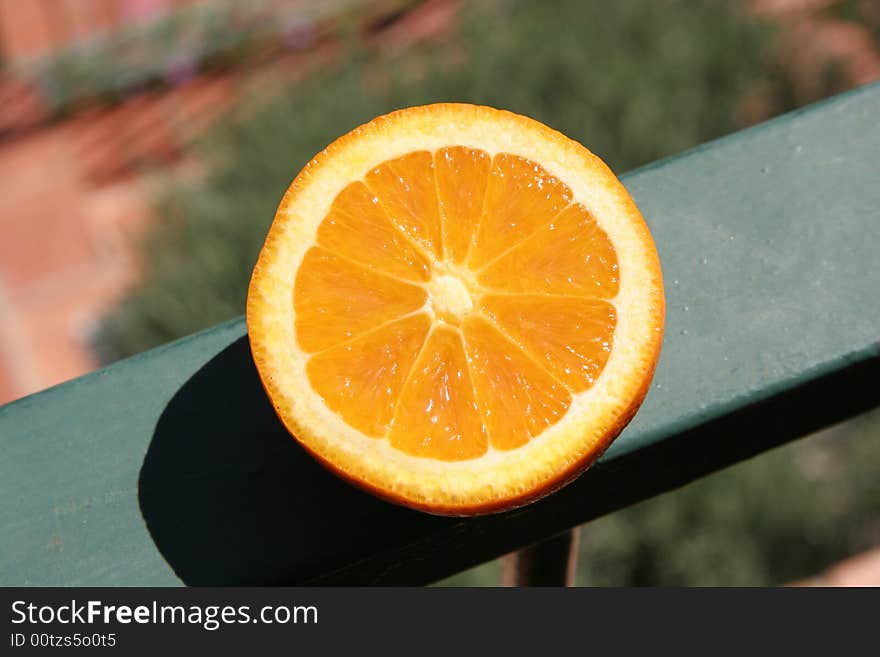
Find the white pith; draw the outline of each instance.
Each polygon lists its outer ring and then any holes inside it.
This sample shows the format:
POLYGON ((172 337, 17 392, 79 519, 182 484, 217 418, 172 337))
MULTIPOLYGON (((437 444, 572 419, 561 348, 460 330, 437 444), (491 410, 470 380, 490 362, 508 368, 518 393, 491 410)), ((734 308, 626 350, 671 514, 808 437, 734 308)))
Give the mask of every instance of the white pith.
POLYGON ((435 273, 427 285, 428 299, 427 305, 429 310, 436 318, 458 325, 465 316, 473 310, 474 304, 472 294, 466 282, 461 278, 453 274, 443 273, 435 273))

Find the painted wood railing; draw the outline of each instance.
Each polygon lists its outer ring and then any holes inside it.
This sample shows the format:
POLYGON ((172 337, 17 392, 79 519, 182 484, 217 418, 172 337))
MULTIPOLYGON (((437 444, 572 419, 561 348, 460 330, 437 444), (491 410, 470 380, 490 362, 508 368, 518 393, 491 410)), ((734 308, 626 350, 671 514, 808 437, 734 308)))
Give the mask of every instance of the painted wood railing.
POLYGON ((668 304, 666 339, 655 381, 642 410, 597 465, 570 486, 538 503, 501 515, 467 519, 434 517, 392 506, 353 489, 319 467, 291 439, 273 415, 254 370, 242 320, 233 321, 0 408, 0 585, 165 585, 172 584, 427 583, 486 560, 536 542, 880 404, 880 86, 874 84, 637 170, 623 178, 652 229, 662 261, 668 304))

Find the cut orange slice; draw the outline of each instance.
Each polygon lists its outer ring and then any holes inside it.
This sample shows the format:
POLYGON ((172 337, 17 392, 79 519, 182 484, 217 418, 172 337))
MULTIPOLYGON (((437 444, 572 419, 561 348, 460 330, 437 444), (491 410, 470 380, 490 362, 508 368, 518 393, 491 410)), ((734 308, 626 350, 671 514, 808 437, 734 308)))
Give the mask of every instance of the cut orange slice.
POLYGON ((537 499, 567 482, 593 463, 633 416, 647 392, 660 349, 665 303, 659 262, 649 231, 629 194, 601 160, 579 144, 533 120, 504 111, 461 104, 440 104, 398 111, 361 126, 324 149, 296 177, 281 202, 254 271, 248 295, 247 322, 254 359, 265 388, 281 420, 300 443, 329 469, 385 499, 434 513, 469 514, 503 510, 537 499))

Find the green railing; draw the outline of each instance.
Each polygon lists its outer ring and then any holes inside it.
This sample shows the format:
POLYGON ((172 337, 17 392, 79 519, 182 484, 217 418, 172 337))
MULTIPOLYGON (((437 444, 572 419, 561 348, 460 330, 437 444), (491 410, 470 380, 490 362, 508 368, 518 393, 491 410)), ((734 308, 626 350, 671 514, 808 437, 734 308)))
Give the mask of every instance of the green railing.
POLYGON ((571 485, 541 502, 501 515, 467 519, 433 517, 387 504, 351 488, 320 468, 295 444, 276 419, 255 375, 242 320, 236 320, 0 408, 0 584, 106 585, 362 583, 426 583, 560 532, 880 404, 880 84, 849 93, 633 172, 624 179, 651 227, 662 259, 668 306, 666 339, 655 381, 641 412, 596 466, 571 485))

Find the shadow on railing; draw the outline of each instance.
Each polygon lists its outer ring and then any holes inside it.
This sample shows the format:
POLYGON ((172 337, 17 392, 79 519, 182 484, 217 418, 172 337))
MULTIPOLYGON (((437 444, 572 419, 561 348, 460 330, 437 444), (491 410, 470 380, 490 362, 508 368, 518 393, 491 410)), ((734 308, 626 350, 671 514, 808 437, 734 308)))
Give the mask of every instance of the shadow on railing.
POLYGON ((264 392, 252 360, 246 337, 242 337, 214 357, 179 389, 160 416, 139 477, 139 504, 149 529, 160 551, 181 579, 188 584, 274 584, 297 579, 303 571, 321 572, 323 562, 337 562, 348 550, 353 555, 382 549, 401 539, 376 532, 373 545, 365 545, 363 535, 354 547, 349 539, 349 525, 368 515, 379 526, 411 527, 449 520, 429 517, 381 501, 345 483, 322 468, 288 433, 276 416, 264 392))

